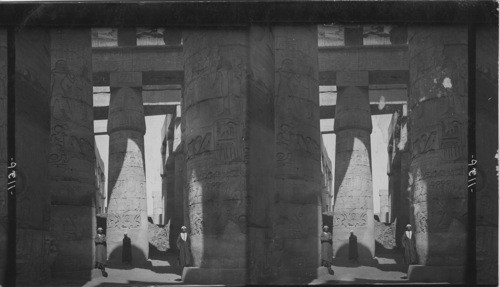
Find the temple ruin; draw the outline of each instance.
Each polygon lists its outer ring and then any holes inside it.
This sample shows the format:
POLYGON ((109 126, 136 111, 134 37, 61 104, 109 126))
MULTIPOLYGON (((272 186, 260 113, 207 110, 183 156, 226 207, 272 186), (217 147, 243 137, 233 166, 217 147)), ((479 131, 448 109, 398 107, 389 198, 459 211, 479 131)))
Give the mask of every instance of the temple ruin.
MULTIPOLYGON (((476 138, 477 179, 476 250, 477 283, 497 283, 498 213, 497 151, 498 29, 477 27, 472 38, 467 26, 392 26, 380 33, 378 42, 370 42, 371 25, 274 25, 268 26, 250 25, 244 27, 164 29, 146 40, 138 36, 148 29, 113 27, 113 37, 107 39, 99 28, 44 29, 24 28, 13 34, 15 46, 15 151, 17 180, 16 283, 22 285, 46 284, 53 278, 90 278, 94 265, 94 236, 101 217, 105 217, 109 264, 120 264, 123 234, 131 237, 133 265, 145 265, 149 259, 148 221, 169 230, 170 249, 174 249, 181 226, 186 225, 191 237, 194 266, 183 269, 182 280, 190 284, 307 284, 318 276, 321 230, 324 216, 331 217, 334 263, 347 259, 349 231, 357 235, 360 262, 369 264, 376 256, 378 222, 394 226, 394 248, 401 248, 400 239, 408 222, 414 227, 419 263, 409 267, 408 281, 465 283, 469 218, 468 195, 469 155, 468 138, 476 138), (475 70, 475 120, 469 114, 470 72, 475 70), (473 120, 484 127, 469 135, 468 122, 473 120), (384 116, 384 128, 375 127, 375 116, 384 116), (375 162, 374 152, 388 159, 385 165, 375 162), (475 52, 475 68, 468 62, 471 46, 475 52), (387 138, 373 132, 380 128, 387 138)), ((7 29, 0 29, 0 164, 7 166, 6 128, 7 124, 7 29)), ((3 191, 0 195, 0 285, 5 278, 7 246, 7 195, 3 191)), ((0 183, 7 187, 5 168, 0 183)))

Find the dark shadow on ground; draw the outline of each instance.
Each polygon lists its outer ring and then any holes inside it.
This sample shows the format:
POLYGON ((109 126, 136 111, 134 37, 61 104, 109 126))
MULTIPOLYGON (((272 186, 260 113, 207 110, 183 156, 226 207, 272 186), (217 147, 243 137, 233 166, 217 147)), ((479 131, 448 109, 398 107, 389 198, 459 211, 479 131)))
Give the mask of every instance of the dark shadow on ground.
MULTIPOLYGON (((336 251, 337 252, 333 255, 340 260, 337 260, 341 262, 345 261, 349 261, 349 244, 344 244, 336 251)), ((358 241, 357 246, 358 255, 358 259, 360 262, 364 262, 363 258, 369 258, 373 256, 368 248, 358 241)))
POLYGON ((182 268, 179 266, 177 258, 177 252, 172 250, 162 251, 158 251, 153 253, 153 256, 149 256, 149 259, 155 260, 164 261, 168 262, 170 266, 153 266, 150 260, 145 263, 147 264, 139 265, 130 264, 122 263, 108 263, 108 268, 115 269, 125 270, 129 270, 137 268, 147 269, 159 274, 173 274, 182 275, 182 268))

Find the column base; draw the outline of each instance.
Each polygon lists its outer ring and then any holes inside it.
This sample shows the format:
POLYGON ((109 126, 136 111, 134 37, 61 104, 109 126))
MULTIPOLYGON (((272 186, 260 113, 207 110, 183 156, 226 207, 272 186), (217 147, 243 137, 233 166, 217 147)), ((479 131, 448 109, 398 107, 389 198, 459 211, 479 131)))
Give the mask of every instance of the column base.
POLYGON ((414 265, 410 265, 408 269, 408 280, 411 282, 422 282, 445 283, 443 282, 452 283, 465 283, 465 266, 436 266, 414 265))
POLYGON ((182 274, 182 280, 184 284, 202 284, 206 285, 213 284, 241 285, 246 285, 246 269, 227 269, 211 268, 189 267, 184 267, 182 274))

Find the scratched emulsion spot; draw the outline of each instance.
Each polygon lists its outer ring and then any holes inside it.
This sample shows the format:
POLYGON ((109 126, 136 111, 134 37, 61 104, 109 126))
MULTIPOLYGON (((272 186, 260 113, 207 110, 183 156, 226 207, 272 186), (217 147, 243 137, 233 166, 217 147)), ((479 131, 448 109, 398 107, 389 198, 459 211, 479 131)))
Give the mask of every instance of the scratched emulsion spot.
POLYGON ((452 86, 451 79, 448 77, 444 78, 444 79, 442 84, 444 88, 452 88, 452 86))

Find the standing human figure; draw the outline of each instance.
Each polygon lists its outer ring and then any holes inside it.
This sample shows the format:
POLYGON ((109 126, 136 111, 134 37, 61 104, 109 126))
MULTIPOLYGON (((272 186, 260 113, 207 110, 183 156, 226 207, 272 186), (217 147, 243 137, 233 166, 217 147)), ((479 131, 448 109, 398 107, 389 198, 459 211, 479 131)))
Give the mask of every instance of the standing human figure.
POLYGON ((97 233, 95 238, 96 252, 96 262, 95 267, 101 270, 103 276, 107 278, 107 273, 105 270, 106 263, 107 259, 106 241, 106 237, 103 233, 103 228, 99 227, 97 230, 97 233))
POLYGON ((416 264, 417 262, 416 242, 415 237, 412 231, 412 226, 409 224, 407 224, 406 227, 407 230, 403 234, 401 242, 404 249, 404 263, 407 265, 416 264))
POLYGON ((349 259, 352 261, 358 262, 358 251, 357 236, 355 235, 354 234, 352 230, 350 231, 349 244, 349 259))
POLYGON ((131 240, 128 236, 126 231, 124 234, 124 237, 122 241, 122 262, 127 264, 131 264, 132 260, 132 253, 131 240))
POLYGON ((187 267, 192 265, 191 253, 190 248, 191 248, 191 244, 190 239, 187 233, 187 228, 184 226, 181 227, 181 232, 178 237, 177 240, 176 244, 178 249, 179 249, 179 257, 178 255, 179 265, 182 267, 187 267))
POLYGON ((325 225, 323 228, 323 231, 320 237, 321 245, 321 266, 327 267, 330 273, 331 273, 332 270, 330 269, 332 264, 333 255, 332 242, 332 235, 329 231, 329 227, 325 225))

